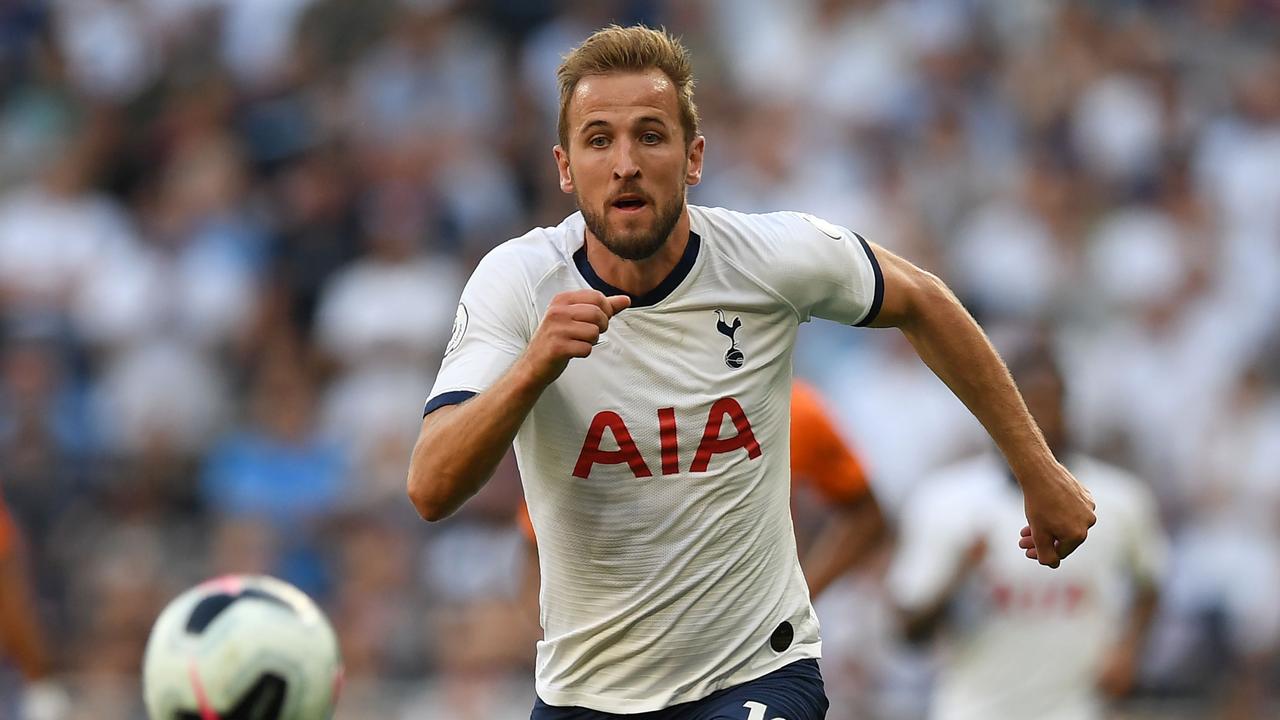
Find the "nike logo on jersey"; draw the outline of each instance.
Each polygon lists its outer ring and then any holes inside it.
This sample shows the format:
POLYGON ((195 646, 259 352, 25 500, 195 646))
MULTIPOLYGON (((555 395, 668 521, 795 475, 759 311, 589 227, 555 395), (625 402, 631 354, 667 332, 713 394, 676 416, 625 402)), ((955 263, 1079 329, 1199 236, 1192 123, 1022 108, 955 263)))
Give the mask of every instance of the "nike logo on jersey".
POLYGON ((716 327, 719 333, 729 338, 730 346, 726 352, 725 357, 725 364, 732 369, 737 369, 742 367, 745 361, 745 356, 738 347, 735 337, 742 324, 741 318, 735 316, 731 325, 726 322, 723 310, 716 309, 717 320, 716 327))
POLYGON ((840 229, 826 221, 806 213, 799 213, 799 216, 808 221, 824 234, 834 240, 839 240, 843 237, 840 229))

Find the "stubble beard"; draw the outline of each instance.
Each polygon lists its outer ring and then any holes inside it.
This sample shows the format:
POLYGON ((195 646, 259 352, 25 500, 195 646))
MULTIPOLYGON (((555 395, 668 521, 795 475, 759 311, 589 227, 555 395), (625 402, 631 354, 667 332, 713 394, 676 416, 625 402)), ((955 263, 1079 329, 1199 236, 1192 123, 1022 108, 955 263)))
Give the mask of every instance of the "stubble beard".
POLYGON ((613 254, 627 261, 639 261, 651 257, 662 247, 678 221, 685 205, 684 188, 683 183, 665 203, 652 202, 654 218, 648 227, 637 231, 617 234, 611 232, 606 219, 607 207, 601 212, 589 207, 576 192, 575 198, 590 232, 613 254))

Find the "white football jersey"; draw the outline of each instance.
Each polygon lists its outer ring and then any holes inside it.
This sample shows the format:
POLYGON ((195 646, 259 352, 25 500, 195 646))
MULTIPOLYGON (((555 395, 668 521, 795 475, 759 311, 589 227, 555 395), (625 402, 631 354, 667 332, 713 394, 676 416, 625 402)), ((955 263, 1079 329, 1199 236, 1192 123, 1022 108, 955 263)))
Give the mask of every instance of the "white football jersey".
POLYGON ((905 510, 901 543, 887 578, 891 595, 901 608, 915 609, 930 605, 953 576, 966 549, 982 538, 987 551, 951 606, 942 664, 930 715, 936 720, 1084 720, 1104 717, 1096 687, 1106 655, 1124 625, 1130 595, 1136 584, 1157 584, 1168 552, 1152 494, 1139 480, 1116 468, 1082 456, 1071 456, 1064 463, 1095 498, 1097 521, 1084 544, 1052 571, 1027 558, 1017 545, 1020 529, 1026 524, 1023 495, 1001 459, 991 454, 944 470, 917 488, 905 510))
MULTIPOLYGON (((545 639, 538 644, 535 687, 546 704, 637 714, 687 702, 767 674, 795 660, 820 657, 818 625, 798 563, 789 508, 789 417, 793 346, 798 324, 816 316, 856 325, 875 317, 883 292, 882 276, 870 249, 860 236, 797 212, 753 215, 690 205, 691 236, 684 256, 666 280, 614 317, 589 358, 572 360, 563 374, 543 393, 517 433, 515 448, 542 566, 541 618, 545 639)), ((607 295, 622 294, 599 279, 585 258, 585 221, 576 213, 554 228, 541 228, 499 246, 483 259, 464 289, 453 336, 425 411, 464 400, 492 385, 524 350, 554 294, 594 287, 607 295)))

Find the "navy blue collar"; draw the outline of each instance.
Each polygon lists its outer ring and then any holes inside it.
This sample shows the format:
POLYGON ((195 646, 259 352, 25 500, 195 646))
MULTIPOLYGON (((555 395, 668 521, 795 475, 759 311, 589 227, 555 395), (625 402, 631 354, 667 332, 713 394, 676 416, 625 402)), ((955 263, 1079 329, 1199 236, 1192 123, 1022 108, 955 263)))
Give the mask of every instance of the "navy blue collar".
POLYGON ((690 231, 688 242, 682 256, 667 277, 654 288, 640 296, 633 295, 611 285, 602 279, 589 263, 585 244, 574 253, 573 258, 578 270, 590 286, 608 296, 617 295, 629 295, 632 301, 631 307, 640 307, 651 306, 661 301, 671 294, 690 273, 699 253, 701 241, 697 233, 690 231))

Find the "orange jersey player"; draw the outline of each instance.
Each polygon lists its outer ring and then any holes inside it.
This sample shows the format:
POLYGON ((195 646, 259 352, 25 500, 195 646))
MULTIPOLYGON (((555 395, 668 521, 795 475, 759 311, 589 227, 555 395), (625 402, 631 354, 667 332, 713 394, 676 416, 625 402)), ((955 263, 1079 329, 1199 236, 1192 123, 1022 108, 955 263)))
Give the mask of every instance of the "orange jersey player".
POLYGON ((49 677, 49 661, 29 578, 21 558, 17 529, 0 496, 0 660, 9 659, 16 664, 27 682, 20 704, 19 718, 62 718, 69 710, 65 691, 49 677))
POLYGON ((857 565, 888 540, 887 525, 873 494, 862 462, 841 435, 822 398, 815 388, 801 381, 795 381, 792 388, 791 427, 790 438, 793 491, 806 484, 817 492, 834 513, 802 554, 801 559, 811 597, 815 598, 843 573, 857 565))
MULTIPOLYGON (((888 536, 886 523, 869 485, 866 472, 860 459, 841 436, 817 389, 797 379, 793 384, 791 398, 791 473, 793 490, 805 486, 814 489, 833 513, 802 555, 802 563, 811 597, 815 598, 842 574, 857 565, 885 542, 888 536)), ((527 507, 522 502, 517 513, 517 522, 528 539, 534 540, 534 532, 527 507)), ((527 589, 536 595, 537 579, 536 567, 537 557, 533 552, 530 563, 534 570, 530 575, 527 589)))
POLYGON ((2 500, 0 500, 0 559, 8 558, 12 552, 15 538, 15 532, 12 521, 2 500))

